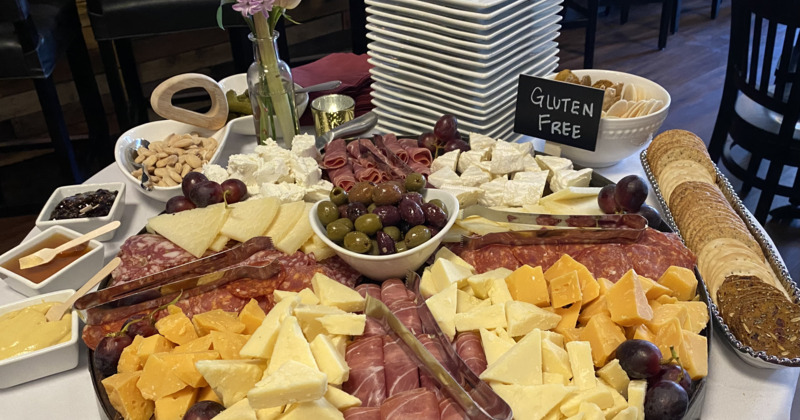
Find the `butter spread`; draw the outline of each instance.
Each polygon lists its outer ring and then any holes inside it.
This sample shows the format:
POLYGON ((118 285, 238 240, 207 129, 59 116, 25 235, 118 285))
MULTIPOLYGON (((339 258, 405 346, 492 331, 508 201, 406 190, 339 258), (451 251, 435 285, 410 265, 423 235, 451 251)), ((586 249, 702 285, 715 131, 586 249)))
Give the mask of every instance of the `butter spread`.
POLYGON ((50 307, 56 304, 56 302, 43 302, 1 315, 0 316, 0 360, 42 349, 60 343, 68 341, 71 335, 71 314, 67 313, 61 320, 53 322, 47 322, 45 316, 50 307))

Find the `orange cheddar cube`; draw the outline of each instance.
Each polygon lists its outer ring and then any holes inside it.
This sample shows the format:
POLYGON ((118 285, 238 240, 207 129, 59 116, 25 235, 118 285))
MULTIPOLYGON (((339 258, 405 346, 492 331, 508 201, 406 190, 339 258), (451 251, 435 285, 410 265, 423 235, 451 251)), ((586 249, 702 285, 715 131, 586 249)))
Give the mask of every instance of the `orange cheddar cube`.
POLYGON ((168 353, 153 353, 147 360, 142 371, 141 376, 136 385, 144 398, 155 401, 163 397, 179 391, 185 388, 187 384, 178 378, 171 370, 171 366, 164 360, 168 353))
POLYGON ((526 264, 517 269, 504 279, 506 283, 509 291, 514 300, 530 303, 539 306, 549 306, 550 300, 547 284, 541 266, 533 267, 526 264))
POLYGON ((155 418, 162 420, 181 420, 188 409, 196 402, 197 390, 192 388, 186 388, 173 394, 161 398, 155 401, 155 418))
POLYGON ((136 335, 131 344, 124 348, 120 355, 117 368, 117 371, 121 373, 126 372, 132 372, 141 370, 143 365, 138 353, 139 348, 144 337, 140 335, 136 335))
POLYGON ((216 309, 206 312, 197 314, 191 319, 199 335, 205 335, 212 331, 221 331, 235 333, 241 333, 245 330, 246 325, 237 319, 237 313, 227 312, 220 309, 216 309))
POLYGON ((607 300, 607 296, 602 294, 598 298, 591 302, 585 307, 583 307, 577 321, 582 325, 585 326, 591 318, 595 315, 600 314, 604 314, 610 317, 610 313, 608 309, 607 300))
POLYGON ((102 384, 108 396, 109 401, 116 410, 126 419, 148 419, 152 417, 154 410, 154 404, 152 400, 145 399, 139 391, 136 385, 142 374, 141 370, 133 372, 121 372, 106 378, 102 380, 102 384))
POLYGON ((562 335, 564 339, 565 344, 572 341, 581 341, 580 336, 585 327, 580 327, 576 328, 567 328, 557 332, 562 335))
POLYGON ((209 350, 212 348, 212 337, 209 335, 198 337, 198 338, 187 343, 174 348, 173 353, 199 352, 209 350))
POLYGON ((185 344, 199 337, 190 319, 181 311, 179 312, 174 312, 158 320, 154 325, 160 334, 173 343, 180 345, 185 344))
POLYGON ((696 295, 697 283, 697 279, 693 271, 683 267, 675 266, 670 266, 659 279, 658 283, 672 290, 674 296, 683 301, 691 300, 696 295))
POLYGON ((639 277, 648 300, 654 300, 663 295, 671 296, 673 292, 669 288, 657 283, 651 279, 646 277, 640 276, 639 277))
POLYGON ((560 308, 555 308, 554 310, 556 314, 561 315, 561 319, 558 324, 553 330, 559 333, 564 330, 573 329, 577 327, 578 318, 581 311, 581 302, 576 302, 568 307, 560 308))
POLYGON ((547 281, 550 282, 554 279, 573 271, 577 272, 582 296, 582 304, 585 305, 596 298, 600 293, 600 287, 598 282, 587 268, 567 254, 563 254, 560 259, 553 264, 544 274, 547 281))
POLYGON ((662 360, 670 359, 671 355, 671 346, 679 356, 683 342, 683 331, 681 323, 679 322, 677 318, 673 318, 660 328, 658 332, 655 333, 655 337, 653 343, 658 346, 662 354, 662 360))
POLYGON ((608 291, 614 284, 613 282, 606 278, 602 278, 597 279, 599 286, 599 294, 602 295, 606 295, 608 291))
POLYGON ((674 304, 680 301, 680 300, 675 297, 671 296, 663 295, 654 300, 660 304, 674 304))
POLYGON ((198 393, 197 396, 196 401, 213 401, 221 404, 223 402, 220 398, 213 390, 210 386, 206 386, 198 389, 198 393))
POLYGON ((208 385, 204 378, 196 369, 195 364, 199 360, 215 360, 220 358, 219 352, 207 350, 199 352, 179 353, 174 352, 167 354, 163 354, 161 357, 170 368, 172 373, 181 380, 190 386, 196 388, 203 387, 208 385))
POLYGON ((144 366, 151 355, 155 353, 168 352, 173 349, 174 345, 160 334, 156 334, 142 339, 137 352, 142 366, 144 366))
POLYGON ((626 340, 623 330, 609 317, 603 314, 599 314, 590 319, 586 327, 580 332, 580 340, 590 342, 593 362, 596 367, 603 367, 620 344, 626 340))
POLYGON ((695 380, 705 377, 708 373, 708 355, 707 338, 703 336, 685 330, 682 332, 683 338, 680 355, 682 364, 689 374, 692 379, 695 380))
POLYGON ((625 334, 630 339, 638 339, 653 342, 655 339, 655 334, 644 324, 640 324, 633 327, 628 327, 626 328, 630 334, 625 334))
POLYGON ((572 271, 558 277, 554 278, 550 281, 550 285, 551 303, 554 308, 560 308, 570 304, 582 301, 582 295, 578 275, 576 271, 572 271))
POLYGON ((252 334, 261 324, 266 315, 262 308, 260 307, 255 299, 251 299, 244 307, 238 315, 238 320, 245 325, 244 334, 252 334))
POLYGON ((689 315, 686 307, 676 304, 663 304, 653 311, 653 315, 652 319, 646 322, 647 327, 652 331, 656 333, 666 324, 673 319, 677 319, 680 325, 682 326, 687 322, 689 315))
POLYGON ((696 334, 703 330, 709 322, 709 312, 708 307, 705 302, 695 301, 688 301, 686 302, 679 302, 676 304, 686 308, 688 316, 683 325, 684 330, 686 330, 696 334))
POLYGON ((227 360, 242 359, 239 353, 250 337, 249 335, 236 334, 231 332, 211 331, 210 335, 212 341, 213 349, 218 352, 222 359, 227 360))
POLYGON ((631 269, 610 288, 607 293, 607 304, 613 321, 622 326, 632 326, 650 320, 653 316, 653 312, 648 302, 640 281, 635 271, 631 269))

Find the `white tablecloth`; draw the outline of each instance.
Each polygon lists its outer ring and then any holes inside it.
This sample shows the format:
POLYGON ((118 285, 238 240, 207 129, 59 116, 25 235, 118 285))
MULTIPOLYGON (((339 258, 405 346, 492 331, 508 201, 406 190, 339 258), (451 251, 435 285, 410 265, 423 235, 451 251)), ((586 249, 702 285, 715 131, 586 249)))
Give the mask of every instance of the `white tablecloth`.
MULTIPOLYGON (((709 363, 710 374, 708 378, 702 418, 717 420, 760 419, 767 420, 800 419, 800 393, 797 388, 800 369, 783 369, 775 370, 754 368, 744 363, 726 343, 721 341, 714 330, 709 363)), ((105 418, 99 407, 88 370, 87 353, 85 346, 81 346, 80 364, 75 369, 38 380, 0 391, 0 418, 16 420, 82 419, 89 420, 105 418)), ((110 260, 117 252, 124 239, 139 232, 145 224, 147 219, 164 210, 164 204, 146 197, 138 191, 138 186, 126 180, 113 163, 89 179, 87 183, 122 181, 128 182, 123 222, 112 241, 105 242, 105 261, 110 260)), ((627 174, 644 174, 637 154, 611 167, 596 171, 615 182, 627 174)), ((229 154, 252 150, 255 142, 252 138, 234 135, 229 138, 223 152, 221 162, 226 162, 229 154)), ((0 305, 23 299, 22 295, 0 282, 0 305)), ((29 237, 40 231, 34 228, 29 237)), ((652 195, 648 200, 655 205, 652 195)))

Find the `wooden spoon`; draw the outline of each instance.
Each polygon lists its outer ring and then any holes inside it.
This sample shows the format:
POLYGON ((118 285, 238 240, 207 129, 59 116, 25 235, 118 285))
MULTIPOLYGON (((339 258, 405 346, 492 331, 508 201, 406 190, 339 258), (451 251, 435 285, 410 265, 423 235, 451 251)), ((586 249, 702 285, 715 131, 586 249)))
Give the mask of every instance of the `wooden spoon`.
POLYGON ((81 297, 87 293, 103 279, 111 273, 121 262, 120 258, 117 257, 113 259, 96 274, 85 283, 80 289, 64 302, 52 306, 45 315, 47 322, 59 321, 67 311, 72 308, 73 304, 81 297))
POLYGON ((104 234, 112 231, 118 228, 122 224, 118 221, 114 221, 87 233, 63 244, 55 249, 49 248, 44 248, 39 250, 34 253, 19 259, 20 269, 26 269, 47 263, 51 261, 60 253, 104 234))

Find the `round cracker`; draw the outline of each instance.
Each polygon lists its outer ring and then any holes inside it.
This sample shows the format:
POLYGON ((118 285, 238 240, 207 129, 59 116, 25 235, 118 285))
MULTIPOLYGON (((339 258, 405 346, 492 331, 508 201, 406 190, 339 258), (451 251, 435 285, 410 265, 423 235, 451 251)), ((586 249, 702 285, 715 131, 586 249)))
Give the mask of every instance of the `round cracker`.
POLYGON ((663 197, 668 202, 674 188, 681 183, 689 181, 695 181, 714 184, 715 180, 705 169, 702 165, 697 162, 690 160, 678 160, 670 163, 664 167, 661 176, 658 180, 660 189, 663 197))
POLYGON ((693 147, 675 147, 661 153, 657 159, 651 163, 651 170, 656 177, 659 177, 663 168, 671 162, 678 160, 693 160, 701 164, 707 171, 710 175, 715 176, 716 172, 715 167, 705 149, 701 150, 693 147))

